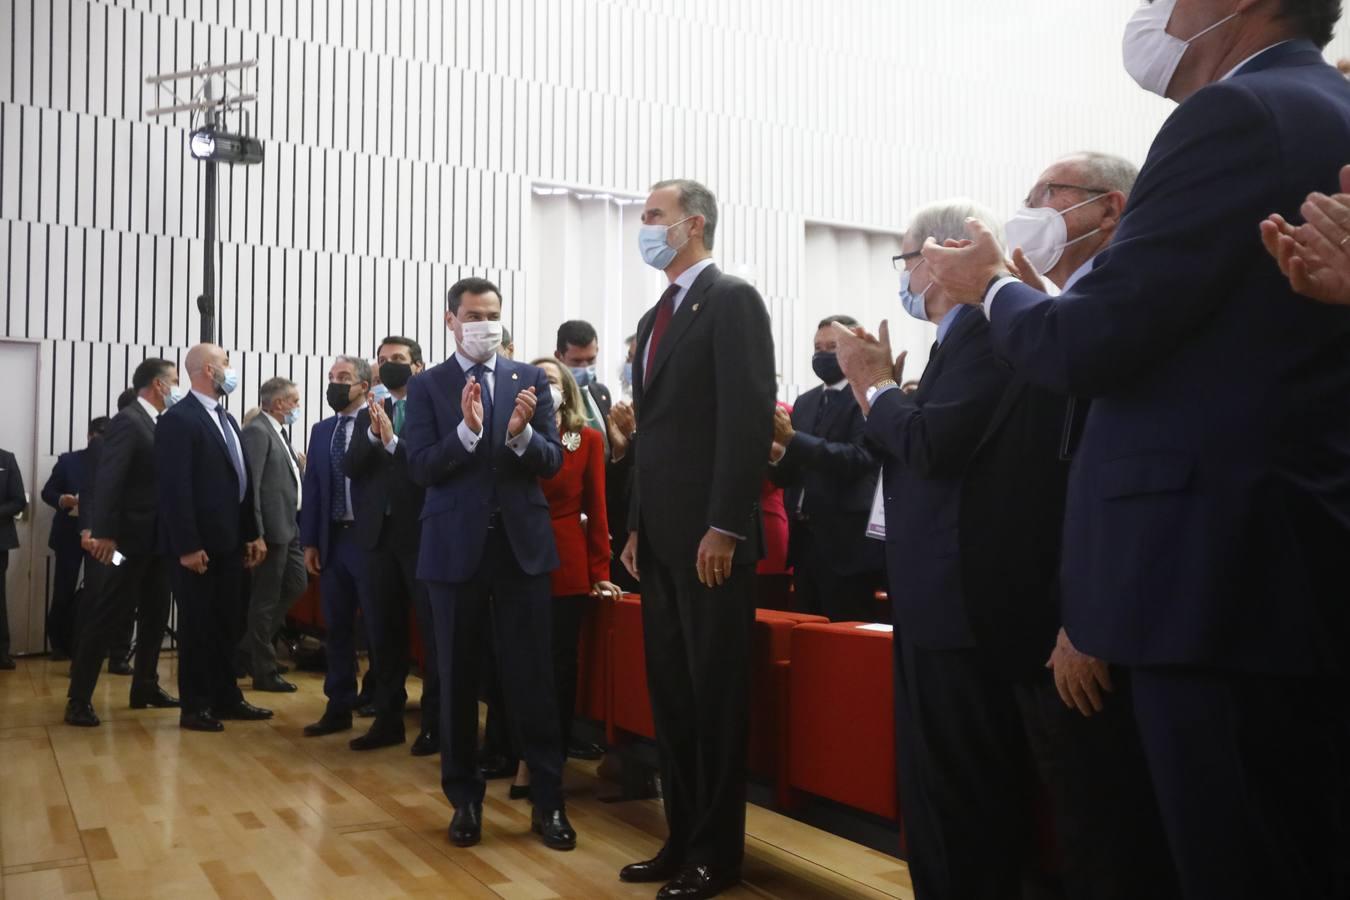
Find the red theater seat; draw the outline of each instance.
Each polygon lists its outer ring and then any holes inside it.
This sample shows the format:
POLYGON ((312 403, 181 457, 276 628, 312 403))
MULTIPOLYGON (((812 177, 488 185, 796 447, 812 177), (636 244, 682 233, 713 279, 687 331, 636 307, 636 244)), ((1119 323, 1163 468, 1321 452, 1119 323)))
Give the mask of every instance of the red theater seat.
POLYGON ((898 820, 892 661, 892 633, 861 629, 857 623, 803 624, 792 630, 788 725, 788 781, 791 787, 892 820, 898 820))

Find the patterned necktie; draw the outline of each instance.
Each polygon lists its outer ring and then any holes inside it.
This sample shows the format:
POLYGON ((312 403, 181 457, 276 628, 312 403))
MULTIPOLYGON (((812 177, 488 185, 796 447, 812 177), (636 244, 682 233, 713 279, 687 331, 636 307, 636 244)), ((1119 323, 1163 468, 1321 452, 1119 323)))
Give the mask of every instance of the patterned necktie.
POLYGON ((674 301, 680 289, 679 285, 672 283, 663 294, 659 302, 657 312, 649 341, 647 354, 644 364, 643 383, 645 387, 650 381, 652 368, 657 356, 657 351, 661 340, 674 314, 674 301))
POLYGON ((345 521, 349 514, 347 499, 345 477, 343 473, 343 464, 348 442, 347 430, 349 419, 342 415, 338 420, 330 447, 330 472, 332 476, 333 492, 331 500, 331 517, 333 521, 345 521))
POLYGON ((233 430, 228 416, 223 407, 217 404, 215 412, 222 430, 227 451, 238 478, 239 488, 239 498, 241 502, 244 498, 247 484, 247 479, 244 466, 237 443, 234 439, 233 430))
POLYGON ((400 399, 394 402, 393 428, 396 435, 400 435, 405 421, 405 399, 400 399))
POLYGON ((481 398, 483 410, 483 426, 482 433, 485 440, 490 441, 493 418, 493 391, 485 375, 490 371, 483 362, 472 366, 468 374, 474 377, 481 388, 481 398))

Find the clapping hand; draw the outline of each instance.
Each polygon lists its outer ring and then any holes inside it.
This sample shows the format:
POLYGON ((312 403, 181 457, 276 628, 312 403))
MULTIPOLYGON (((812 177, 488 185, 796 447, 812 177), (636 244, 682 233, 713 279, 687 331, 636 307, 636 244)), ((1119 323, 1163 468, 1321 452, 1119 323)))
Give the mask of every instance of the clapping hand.
POLYGON ((368 406, 370 417, 371 429, 381 444, 388 444, 394 435, 393 426, 383 407, 383 404, 372 395, 368 399, 368 406))
POLYGON ((611 458, 616 461, 623 458, 631 442, 631 438, 636 429, 635 415, 632 406, 626 403, 621 402, 616 404, 611 408, 608 420, 608 430, 611 447, 611 458))
POLYGON ((780 406, 775 405, 773 423, 773 441, 785 447, 791 440, 795 434, 789 414, 780 406))
POLYGON ((837 333, 837 358, 864 415, 869 411, 866 396, 867 389, 879 383, 894 379, 898 380, 897 369, 903 370, 904 352, 892 362, 888 321, 883 320, 876 338, 860 327, 851 329, 834 322, 837 333))
POLYGON ((926 240, 922 249, 923 257, 929 264, 932 277, 954 301, 968 305, 978 305, 983 302, 985 290, 994 276, 1007 269, 1007 261, 996 237, 983 223, 970 217, 966 222, 966 229, 971 239, 968 243, 956 241, 941 245, 931 237, 926 240))
POLYGON ((1048 293, 1045 280, 1030 263, 1021 247, 1014 249, 1012 259, 1009 265, 1011 272, 1026 285, 1042 293, 1048 293))
POLYGON ((1295 291, 1312 299, 1331 304, 1350 305, 1350 166, 1345 166, 1340 173, 1341 193, 1329 196, 1318 193, 1311 194, 1301 208, 1306 224, 1295 227, 1278 214, 1273 214, 1261 224, 1262 239, 1267 251, 1274 257, 1295 291))
POLYGON ((515 405, 508 424, 507 433, 508 438, 517 437, 531 421, 534 415, 538 399, 533 385, 516 394, 515 405))
POLYGON ((470 376, 463 390, 461 398, 461 406, 464 423, 473 434, 481 434, 483 429, 483 418, 482 389, 474 376, 470 376))

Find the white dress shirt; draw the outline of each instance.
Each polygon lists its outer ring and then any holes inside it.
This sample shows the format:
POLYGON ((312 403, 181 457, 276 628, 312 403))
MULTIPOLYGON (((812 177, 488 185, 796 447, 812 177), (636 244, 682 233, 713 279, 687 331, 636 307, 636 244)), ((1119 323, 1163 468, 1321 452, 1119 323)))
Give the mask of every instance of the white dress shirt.
MULTIPOLYGON (((495 353, 492 357, 482 363, 486 369, 482 377, 482 382, 491 394, 494 410, 502 400, 496 391, 495 369, 500 359, 495 353)), ((512 439, 509 435, 505 443, 518 457, 523 456, 533 436, 532 424, 527 422, 524 429, 512 439)), ((457 429, 457 433, 466 451, 473 453, 483 435, 482 429, 475 434, 462 419, 457 429)), ((479 365, 456 350, 454 357, 467 377, 471 369, 479 365)))
MULTIPOLYGON (((192 390, 191 395, 197 399, 206 410, 211 421, 215 426, 228 446, 232 447, 241 465, 245 467, 245 478, 247 474, 247 468, 241 447, 233 429, 225 429, 216 411, 221 406, 218 398, 207 395, 196 390, 192 390)), ((239 499, 243 501, 247 487, 247 483, 241 483, 239 499)))
POLYGON ((303 489, 301 476, 293 449, 290 449, 286 437, 283 433, 281 423, 268 412, 259 413, 272 427, 283 443, 287 443, 288 447, 287 460, 296 483, 297 489, 297 512, 301 510, 303 489))

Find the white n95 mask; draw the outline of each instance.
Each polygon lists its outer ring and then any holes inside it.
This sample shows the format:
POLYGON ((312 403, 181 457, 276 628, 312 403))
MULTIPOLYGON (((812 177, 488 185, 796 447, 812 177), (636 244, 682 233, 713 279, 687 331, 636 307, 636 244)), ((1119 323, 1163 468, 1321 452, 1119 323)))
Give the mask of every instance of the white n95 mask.
POLYGON ((1103 192, 1061 211, 1048 207, 1022 207, 1005 224, 1005 238, 1009 250, 1020 248, 1038 273, 1043 274, 1054 268, 1061 258, 1065 248, 1088 238, 1101 231, 1100 227, 1072 240, 1068 239, 1067 224, 1063 214, 1094 202, 1106 196, 1103 192))
POLYGON ((1235 12, 1204 29, 1186 41, 1167 33, 1166 29, 1178 0, 1158 0, 1152 3, 1145 2, 1134 14, 1126 25, 1123 41, 1123 60, 1125 69, 1142 88, 1152 93, 1165 97, 1173 76, 1190 44, 1237 16, 1235 12))

